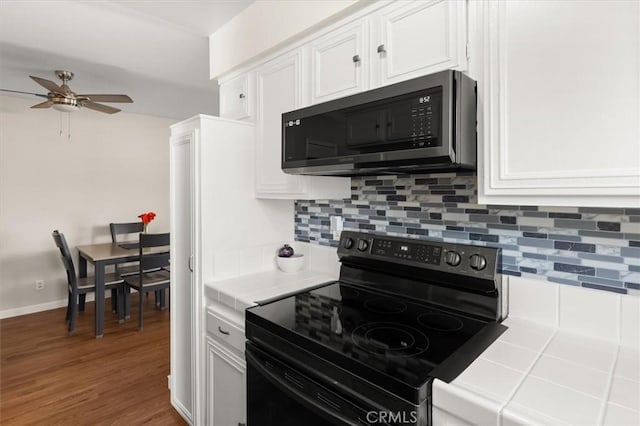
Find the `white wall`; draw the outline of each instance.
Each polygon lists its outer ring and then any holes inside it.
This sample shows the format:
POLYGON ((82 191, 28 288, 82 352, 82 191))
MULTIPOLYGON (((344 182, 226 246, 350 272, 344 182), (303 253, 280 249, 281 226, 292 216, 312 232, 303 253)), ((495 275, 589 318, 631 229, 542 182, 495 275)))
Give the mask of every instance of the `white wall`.
POLYGON ((369 3, 361 0, 326 0, 284 1, 256 1, 245 9, 217 31, 209 36, 209 52, 210 78, 217 78, 224 73, 258 56, 276 48, 292 38, 312 29, 325 24, 332 18, 337 18, 342 13, 347 13, 347 9, 369 3))
MULTIPOLYGON (((20 312, 18 308, 62 300, 66 301, 66 275, 50 233, 55 229, 64 233, 70 246, 111 241, 108 223, 134 221, 141 212, 154 211, 158 217, 149 225, 150 232, 169 231, 169 126, 174 120, 121 112, 112 116, 89 110, 81 110, 71 115, 71 139, 67 139, 68 116, 51 109, 33 110, 28 108, 38 100, 0 96, 0 317, 20 312), (36 291, 34 282, 39 279, 45 280, 45 290, 36 291), (59 136, 62 121, 63 137, 59 136)), ((78 254, 72 248, 75 262, 78 254)))

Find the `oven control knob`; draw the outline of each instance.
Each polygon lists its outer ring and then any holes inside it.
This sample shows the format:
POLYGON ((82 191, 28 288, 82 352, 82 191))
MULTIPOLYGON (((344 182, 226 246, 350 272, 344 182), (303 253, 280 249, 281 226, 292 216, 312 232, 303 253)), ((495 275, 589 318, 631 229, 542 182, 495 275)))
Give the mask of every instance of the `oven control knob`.
POLYGON ((487 265, 487 262, 485 257, 481 255, 475 254, 470 257, 470 264, 471 268, 480 271, 484 269, 487 265))
POLYGON ((459 253, 454 251, 447 251, 445 255, 445 261, 448 265, 453 266, 458 266, 461 262, 461 257, 459 253))
POLYGON ((359 241, 358 239, 358 244, 357 246, 358 250, 363 252, 366 251, 369 246, 369 244, 367 240, 364 240, 360 239, 359 241))
POLYGON ((347 249, 351 249, 353 247, 354 241, 352 238, 348 237, 344 239, 343 243, 343 247, 347 249))

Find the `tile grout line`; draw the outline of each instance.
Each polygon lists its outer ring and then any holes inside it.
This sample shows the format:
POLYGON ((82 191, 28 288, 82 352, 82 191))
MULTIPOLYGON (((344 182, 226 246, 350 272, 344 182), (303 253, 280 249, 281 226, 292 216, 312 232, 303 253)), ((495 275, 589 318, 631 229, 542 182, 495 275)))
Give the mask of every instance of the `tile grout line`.
POLYGON ((615 375, 615 369, 618 363, 619 358, 620 354, 620 350, 621 346, 619 344, 616 351, 616 355, 612 364, 612 367, 610 372, 608 381, 598 419, 598 425, 602 425, 604 421, 607 410, 607 406, 610 396, 612 388, 615 375))
POLYGON ((555 301, 555 319, 554 317, 556 329, 560 330, 560 312, 561 296, 560 287, 558 284, 554 290, 556 296, 555 301))
POLYGON ((528 369, 525 371, 521 381, 517 384, 513 391, 510 393, 505 401, 500 407, 498 411, 499 426, 502 426, 503 420, 503 412, 506 407, 512 400, 515 395, 522 386, 526 379, 529 375, 551 342, 558 333, 557 327, 541 349, 528 369))
POLYGON ((602 425, 604 421, 608 407, 607 407, 611 392, 616 369, 620 356, 622 333, 622 300, 620 296, 617 297, 616 324, 617 328, 616 332, 617 336, 617 345, 616 354, 613 361, 608 381, 598 419, 598 424, 602 425))

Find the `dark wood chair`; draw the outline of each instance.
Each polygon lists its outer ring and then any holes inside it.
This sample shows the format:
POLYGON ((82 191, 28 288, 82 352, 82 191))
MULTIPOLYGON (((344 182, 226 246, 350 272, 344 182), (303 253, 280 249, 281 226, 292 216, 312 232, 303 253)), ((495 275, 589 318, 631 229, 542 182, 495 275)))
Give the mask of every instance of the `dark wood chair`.
MULTIPOLYGON (((113 243, 119 243, 125 241, 130 241, 139 238, 138 234, 143 232, 144 228, 144 225, 142 221, 137 222, 119 223, 110 223, 110 230, 113 243)), ((139 262, 131 262, 125 264, 115 265, 115 271, 122 276, 134 275, 139 273, 139 262)), ((161 303, 159 294, 156 294, 155 298, 156 302, 155 302, 158 307, 161 303)), ((129 314, 128 309, 126 313, 128 319, 129 314)), ((112 309, 116 309, 112 304, 112 309)), ((112 298, 114 295, 113 290, 112 292, 112 298)))
POLYGON ((130 302, 128 296, 130 289, 135 289, 139 294, 138 300, 139 306, 139 310, 138 327, 141 332, 143 329, 143 294, 151 292, 160 292, 161 306, 164 305, 164 297, 165 289, 170 289, 170 272, 163 268, 168 268, 170 255, 168 250, 170 243, 170 233, 152 234, 147 234, 141 233, 139 246, 140 262, 140 269, 138 275, 129 275, 124 277, 125 289, 124 293, 127 306, 130 302), (159 253, 146 253, 144 249, 156 247, 166 247, 168 251, 159 253))
MULTIPOLYGON (((78 311, 84 312, 86 297, 87 293, 95 292, 95 280, 93 276, 78 278, 75 269, 71 254, 64 235, 55 229, 52 234, 54 241, 60 252, 62 262, 66 269, 68 284, 68 304, 66 314, 66 319, 68 322, 68 334, 72 335, 74 330, 78 311)), ((107 273, 105 276, 105 290, 110 289, 115 292, 115 300, 111 303, 117 303, 119 316, 120 321, 124 319, 124 281, 117 273, 107 273)))
MULTIPOLYGON (((144 226, 142 222, 138 221, 139 222, 121 223, 110 223, 110 230, 113 243, 120 243, 126 240, 134 240, 138 239, 138 234, 143 232, 144 226)), ((131 263, 116 265, 115 270, 122 276, 138 274, 139 270, 139 266, 137 262, 131 263)))
MULTIPOLYGON (((143 221, 138 222, 120 223, 110 223, 110 229, 113 243, 117 243, 126 240, 138 239, 138 234, 143 232, 144 228, 143 221)), ((120 273, 121 276, 133 275, 139 273, 139 266, 138 262, 116 265, 116 272, 120 273)), ((155 304, 158 306, 164 306, 162 302, 160 292, 155 293, 155 304)), ((148 297, 148 292, 145 296, 148 297)))

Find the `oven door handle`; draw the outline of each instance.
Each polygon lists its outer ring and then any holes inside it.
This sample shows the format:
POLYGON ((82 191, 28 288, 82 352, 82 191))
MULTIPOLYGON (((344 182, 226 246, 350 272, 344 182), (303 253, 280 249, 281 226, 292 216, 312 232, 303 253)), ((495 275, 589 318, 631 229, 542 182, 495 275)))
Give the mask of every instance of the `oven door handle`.
MULTIPOLYGON (((304 389, 304 385, 299 379, 286 381, 287 373, 283 374, 284 378, 277 375, 274 371, 276 367, 271 369, 262 362, 253 352, 263 352, 248 345, 247 345, 245 354, 247 363, 279 389, 284 392, 293 399, 312 410, 323 414, 337 424, 352 425, 371 425, 366 419, 366 414, 367 410, 349 403, 345 401, 345 408, 351 408, 347 411, 359 411, 363 413, 355 418, 351 416, 347 417, 339 405, 319 392, 315 389, 311 390, 312 395, 307 394, 308 390, 304 389)), ((386 425, 386 423, 379 422, 375 425, 386 425)), ((298 375, 304 377, 301 373, 295 373, 298 375)))

